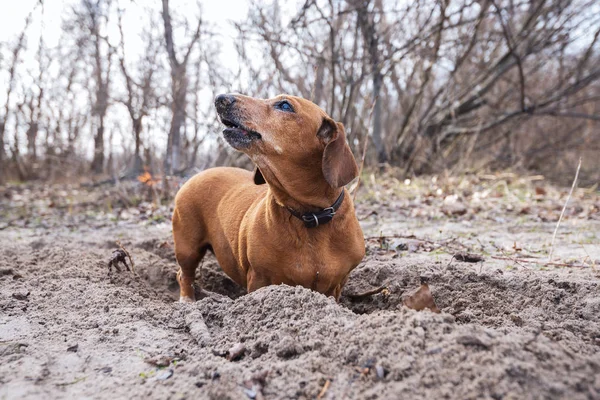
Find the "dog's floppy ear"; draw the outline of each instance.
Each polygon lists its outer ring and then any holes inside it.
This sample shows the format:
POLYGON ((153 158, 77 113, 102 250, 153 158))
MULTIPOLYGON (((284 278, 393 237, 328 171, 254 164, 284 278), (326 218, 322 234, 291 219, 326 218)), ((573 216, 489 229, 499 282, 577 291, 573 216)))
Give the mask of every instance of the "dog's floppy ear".
POLYGON ((259 168, 257 167, 256 166, 254 173, 254 183, 257 185, 267 184, 259 168))
POLYGON ((322 169, 324 177, 332 187, 337 188, 344 186, 354 179, 358 174, 358 167, 351 150, 346 141, 346 137, 343 124, 337 123, 329 118, 325 117, 317 135, 326 144, 323 155, 322 162, 322 169))

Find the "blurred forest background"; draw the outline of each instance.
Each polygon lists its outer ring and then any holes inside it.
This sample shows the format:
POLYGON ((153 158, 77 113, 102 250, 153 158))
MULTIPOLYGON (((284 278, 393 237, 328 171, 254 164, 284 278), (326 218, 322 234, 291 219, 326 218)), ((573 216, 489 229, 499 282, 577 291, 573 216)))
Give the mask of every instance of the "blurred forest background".
MULTIPOLYGON (((227 35, 204 14, 202 1, 184 9, 176 0, 135 1, 131 0, 64 0, 58 42, 50 45, 45 39, 46 1, 37 0, 14 35, 0 38, 0 181, 46 180, 51 182, 135 178, 146 170, 154 176, 190 174, 198 170, 219 165, 249 166, 249 159, 231 150, 220 138, 221 129, 211 101, 217 93, 232 91, 263 98, 285 92, 311 99, 346 126, 349 141, 358 160, 368 140, 366 165, 372 168, 396 167, 405 176, 427 173, 511 169, 543 174, 561 183, 571 182, 578 158, 583 157, 581 184, 593 184, 600 179, 600 5, 597 0, 430 0, 408 1, 364 0, 310 0, 295 2, 249 1, 245 18, 230 21, 227 35), (234 54, 222 55, 225 44, 234 49, 234 54)), ((232 5, 222 2, 224 16, 232 5)))

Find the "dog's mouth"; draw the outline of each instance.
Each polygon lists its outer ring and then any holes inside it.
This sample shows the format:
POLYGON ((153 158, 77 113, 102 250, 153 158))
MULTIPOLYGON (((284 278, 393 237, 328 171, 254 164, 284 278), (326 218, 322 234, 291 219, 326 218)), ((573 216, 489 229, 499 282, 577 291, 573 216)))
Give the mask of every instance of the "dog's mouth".
POLYGON ((232 147, 237 148, 245 148, 250 146, 254 142, 258 140, 262 139, 262 137, 259 133, 252 130, 246 127, 242 124, 236 121, 229 119, 221 117, 221 122, 227 127, 223 131, 223 135, 226 140, 232 147))

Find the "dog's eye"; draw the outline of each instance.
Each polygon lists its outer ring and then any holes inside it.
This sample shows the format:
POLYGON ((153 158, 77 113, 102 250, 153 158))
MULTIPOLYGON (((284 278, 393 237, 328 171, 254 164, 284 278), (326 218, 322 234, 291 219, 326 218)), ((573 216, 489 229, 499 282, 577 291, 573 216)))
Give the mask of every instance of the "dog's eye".
POLYGON ((292 106, 288 101, 284 100, 275 104, 275 108, 281 110, 281 111, 292 112, 293 114, 294 110, 292 106))

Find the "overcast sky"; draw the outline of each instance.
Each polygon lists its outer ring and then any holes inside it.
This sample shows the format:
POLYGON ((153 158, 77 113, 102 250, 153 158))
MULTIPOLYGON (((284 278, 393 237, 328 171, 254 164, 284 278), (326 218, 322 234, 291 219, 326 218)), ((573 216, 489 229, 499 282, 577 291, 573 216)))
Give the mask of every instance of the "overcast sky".
MULTIPOLYGON (((235 33, 230 22, 242 20, 247 15, 248 7, 247 0, 228 0, 222 1, 206 0, 201 2, 203 19, 211 23, 222 36, 222 51, 225 58, 235 57, 235 51, 232 40, 235 33)), ((16 1, 0 0, 4 4, 0 13, 0 41, 5 41, 15 37, 22 31, 27 14, 33 9, 38 0, 20 0, 16 1)), ((60 38, 62 20, 66 13, 66 9, 79 0, 45 0, 44 5, 44 12, 43 25, 44 39, 49 47, 55 46, 60 38)), ((142 25, 139 16, 144 7, 154 7, 158 12, 161 8, 161 0, 146 0, 142 1, 120 0, 118 5, 126 6, 127 12, 124 17, 126 41, 128 44, 138 42, 138 35, 142 25)), ((178 15, 184 15, 189 17, 198 15, 198 6, 196 1, 184 0, 171 0, 170 8, 178 15)), ((30 41, 36 41, 43 26, 39 22, 40 10, 36 14, 36 21, 29 27, 28 34, 30 41)))
MULTIPOLYGON (((21 31, 25 18, 34 7, 38 0, 22 0, 16 1, 2 0, 2 11, 0 15, 0 38, 5 39, 21 31)), ((248 6, 246 0, 237 0, 215 1, 201 1, 204 17, 215 24, 225 24, 231 20, 239 20, 247 14, 248 6)), ((45 14, 44 22, 46 26, 45 33, 45 38, 50 45, 55 44, 60 32, 60 26, 64 9, 78 0, 46 0, 44 4, 45 14)), ((185 15, 196 15, 198 9, 196 1, 182 0, 171 0, 171 8, 176 9, 178 13, 185 15)), ((161 6, 160 0, 148 1, 136 2, 141 5, 149 5, 155 3, 158 10, 161 6)), ((130 7, 130 0, 121 0, 120 4, 130 7)), ((32 27, 32 33, 40 31, 32 27)))
MULTIPOLYGON (((47 48, 55 48, 61 36, 63 20, 72 15, 70 8, 82 0, 45 0, 42 15, 42 7, 35 7, 39 0, 0 0, 0 43, 4 43, 3 53, 7 58, 0 60, 0 86, 5 86, 8 79, 6 68, 11 59, 9 53, 18 36, 22 32, 27 15, 35 8, 34 18, 27 31, 27 49, 21 53, 20 82, 26 84, 35 74, 22 73, 37 68, 36 53, 41 32, 47 48)), ((214 38, 220 51, 219 61, 233 70, 237 70, 238 56, 234 44, 236 32, 231 22, 244 20, 248 13, 248 0, 170 0, 170 6, 174 19, 185 17, 193 27, 200 13, 200 3, 204 24, 212 32, 217 33, 214 38)), ((123 17, 123 26, 125 38, 126 58, 129 62, 135 62, 139 54, 144 50, 145 46, 140 36, 143 27, 148 25, 148 8, 154 9, 156 18, 160 18, 162 7, 161 0, 112 0, 113 10, 115 5, 125 9, 123 17)), ((294 15, 301 0, 281 1, 280 11, 284 21, 294 15)), ((116 18, 112 18, 107 31, 109 38, 115 46, 118 42, 119 34, 115 23, 116 18)), ((109 119, 115 118, 127 122, 128 117, 122 107, 111 107, 109 119)), ((206 94, 201 93, 201 98, 212 105, 212 89, 222 90, 227 88, 203 88, 206 94)), ((183 47, 189 43, 189 37, 179 39, 177 29, 174 33, 176 44, 183 47)), ((160 136, 156 143, 162 144, 163 127, 152 135, 160 136)), ((154 132, 152 119, 147 118, 144 126, 154 132)), ((6 92, 3 88, 0 92, 0 104, 5 100, 6 92)), ((15 88, 15 94, 12 101, 19 95, 19 88, 15 88)), ((131 135, 125 135, 124 140, 129 141, 131 135)), ((158 28, 162 30, 162 19, 158 28)), ((254 59, 258 60, 262 57, 258 55, 254 59)), ((230 86, 231 91, 237 89, 230 86)), ((86 141, 90 147, 91 141, 86 141)))

